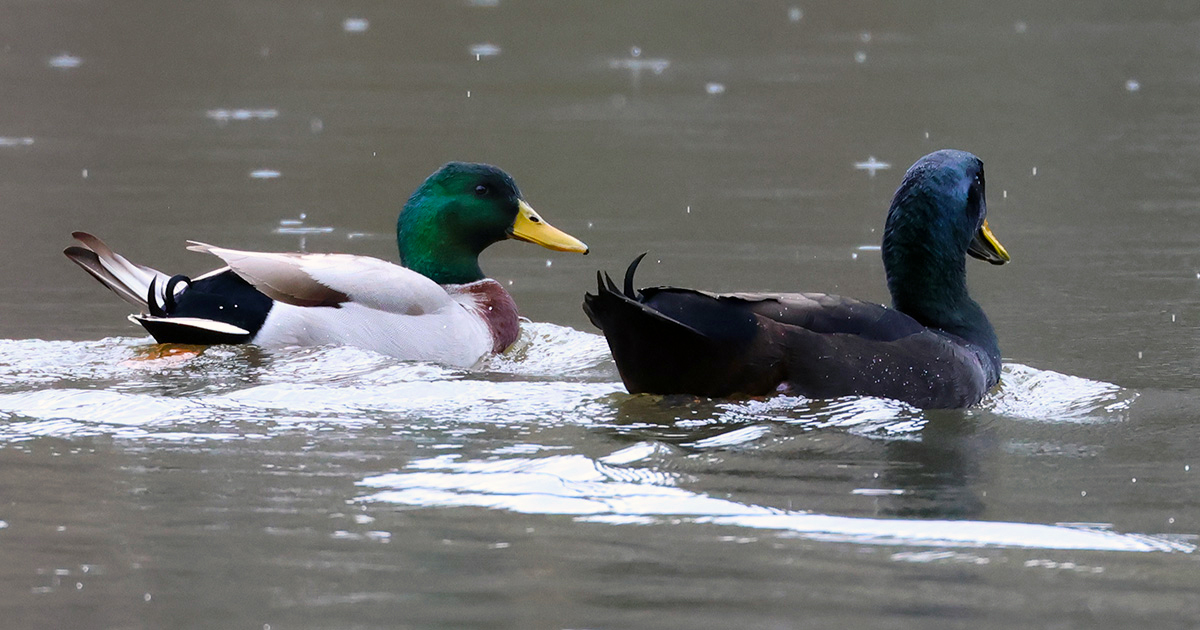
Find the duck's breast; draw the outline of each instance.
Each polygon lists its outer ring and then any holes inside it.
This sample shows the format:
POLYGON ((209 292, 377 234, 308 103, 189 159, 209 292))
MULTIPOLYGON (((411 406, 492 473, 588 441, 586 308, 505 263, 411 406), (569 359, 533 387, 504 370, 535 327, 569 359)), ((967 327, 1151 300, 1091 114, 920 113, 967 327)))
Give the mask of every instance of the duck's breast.
POLYGON ((460 303, 468 311, 474 314, 487 326, 492 342, 492 352, 501 353, 514 343, 519 335, 519 314, 515 303, 510 294, 496 281, 489 278, 475 282, 461 285, 449 285, 445 287, 451 298, 460 303))

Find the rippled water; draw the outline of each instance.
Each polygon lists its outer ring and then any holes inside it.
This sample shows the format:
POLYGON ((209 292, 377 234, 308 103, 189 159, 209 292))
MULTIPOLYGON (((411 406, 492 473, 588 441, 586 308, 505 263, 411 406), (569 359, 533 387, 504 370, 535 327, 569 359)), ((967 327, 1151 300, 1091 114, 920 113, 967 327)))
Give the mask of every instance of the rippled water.
POLYGON ((378 4, 249 0, 233 4, 0 2, 0 525, 0 626, 94 628, 936 628, 1194 628, 1200 624, 1199 359, 1200 355, 1200 130, 1195 115, 1200 14, 1193 2, 788 2, 530 3, 502 0, 378 4), (579 305, 598 268, 615 274, 646 250, 638 281, 725 290, 828 291, 886 303, 878 241, 888 201, 904 169, 922 154, 948 146, 979 153, 987 167, 989 222, 1014 259, 1003 267, 969 266, 971 290, 995 323, 1005 358, 1002 386, 974 410, 927 413, 885 400, 778 397, 731 401, 629 395, 579 305), (449 159, 489 161, 509 170, 542 216, 592 246, 587 258, 503 242, 484 254, 483 269, 511 290, 528 322, 515 348, 469 371, 403 362, 350 348, 286 349, 156 347, 125 320, 126 307, 61 257, 72 229, 93 231, 132 259, 175 273, 203 273, 216 262, 183 249, 187 238, 253 250, 343 251, 394 259, 394 213, 420 179, 449 159))
MULTIPOLYGON (((11 563, 7 579, 42 597, 125 594, 128 602, 101 605, 118 619, 143 617, 137 608, 164 601, 166 620, 188 613, 177 596, 197 583, 211 598, 226 591, 210 574, 219 567, 266 576, 248 595, 268 608, 258 618, 239 606, 231 618, 299 623, 302 609, 355 617, 416 597, 426 624, 473 624, 487 618, 545 620, 517 613, 524 595, 495 607, 485 603, 511 590, 514 577, 543 590, 545 575, 561 575, 560 597, 594 602, 561 619, 590 618, 587 609, 625 609, 671 566, 693 566, 653 598, 673 607, 691 601, 688 590, 711 591, 718 558, 749 551, 752 561, 738 560, 739 583, 767 580, 783 593, 829 575, 829 561, 897 579, 911 566, 987 567, 998 582, 1069 573, 1102 592, 1129 587, 1130 571, 1165 575, 1140 581, 1146 588, 1195 562, 1123 561, 1122 553, 1191 557, 1198 542, 1161 518, 1103 519, 1114 496, 1089 502, 1077 489, 1094 483, 1095 470, 1130 470, 1118 454, 1124 426, 1137 422, 1140 392, 1013 363, 1005 364, 1003 385, 980 408, 966 412, 922 412, 897 402, 866 398, 818 401, 787 397, 722 402, 625 394, 600 336, 553 324, 526 323, 514 349, 469 371, 398 361, 362 350, 337 347, 267 351, 246 347, 162 347, 142 338, 118 337, 91 342, 7 340, 0 342, 0 449, 7 474, 37 475, 56 501, 32 500, 23 484, 5 513, 11 563), (1049 492, 1090 522, 1029 520, 1027 503, 1049 492), (59 487, 64 472, 28 467, 47 453, 95 470, 95 480, 59 487), (15 541, 44 535, 81 548, 77 565, 64 565, 53 547, 12 548, 15 541), (325 584, 301 600, 283 575, 296 560, 301 574, 325 584), (1058 468, 1058 488, 1043 484, 1037 468, 1058 468), (185 550, 194 544, 220 551, 203 559, 185 550), (634 573, 612 583, 604 575, 629 566, 634 573), (463 583, 480 570, 500 582, 463 583), (1109 426, 1105 432, 1072 433, 1071 426, 1109 426), (671 550, 700 557, 683 562, 660 555, 671 550), (592 590, 613 592, 611 605, 592 590), (123 540, 118 550, 96 541, 123 540), (459 593, 440 604, 437 592, 459 593)), ((875 593, 874 598, 915 597, 898 582, 875 593)), ((1149 510, 1171 510, 1172 498, 1137 497, 1149 510)), ((982 598, 997 586, 957 587, 982 598)), ((1190 472, 1179 468, 1176 483, 1187 483, 1190 472)), ((972 604, 981 613, 997 604, 972 604)))

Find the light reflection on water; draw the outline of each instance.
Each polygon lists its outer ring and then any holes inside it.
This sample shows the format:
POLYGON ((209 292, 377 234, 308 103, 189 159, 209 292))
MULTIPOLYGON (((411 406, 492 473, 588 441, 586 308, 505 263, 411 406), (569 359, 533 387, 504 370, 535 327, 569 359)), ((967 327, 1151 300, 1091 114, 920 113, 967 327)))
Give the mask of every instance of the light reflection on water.
MULTIPOLYGON (((926 413, 896 401, 859 397, 822 401, 786 396, 725 402, 626 395, 601 336, 551 324, 525 323, 520 340, 507 353, 485 360, 476 370, 462 370, 422 363, 402 362, 351 347, 305 348, 268 352, 252 347, 216 347, 197 352, 157 354, 144 339, 113 338, 92 342, 0 340, 0 413, 11 420, 0 427, 0 439, 12 440, 35 435, 112 433, 124 437, 146 437, 223 417, 274 425, 280 417, 374 421, 381 419, 440 418, 462 423, 537 423, 609 424, 622 428, 642 426, 641 418, 654 415, 649 427, 667 421, 676 428, 691 432, 711 426, 719 431, 695 441, 696 448, 723 447, 755 442, 770 434, 772 422, 812 429, 835 429, 887 439, 911 437, 925 427, 926 413)), ((1003 385, 974 412, 1047 422, 1107 422, 1122 420, 1138 394, 1112 385, 1015 364, 1005 364, 1003 385)))
MULTIPOLYGON (((815 401, 786 396, 740 401, 709 401, 625 395, 601 336, 551 324, 526 323, 514 348, 471 371, 397 360, 350 347, 307 348, 268 352, 250 346, 164 352, 142 339, 120 338, 89 342, 18 340, 0 342, 0 442, 18 442, 49 436, 64 438, 105 435, 124 440, 195 441, 261 439, 292 432, 398 426, 418 431, 439 427, 432 434, 442 447, 460 449, 453 437, 472 427, 500 426, 519 429, 525 440, 487 451, 486 459, 470 459, 468 453, 413 460, 402 472, 365 477, 359 485, 379 489, 359 500, 436 508, 472 506, 534 514, 569 514, 592 522, 649 524, 685 517, 691 522, 774 530, 811 539, 854 543, 1190 552, 1194 545, 1149 536, 1056 525, 970 520, 884 519, 828 515, 740 502, 686 489, 679 474, 651 468, 696 453, 767 447, 788 433, 833 431, 884 441, 920 440, 931 416, 900 402, 868 398, 815 401), (572 447, 539 443, 538 432, 557 426, 599 427, 640 440, 630 447, 599 457, 561 451, 572 447)), ((981 415, 1045 422, 1106 422, 1123 420, 1137 394, 1108 384, 1007 363, 1001 388, 962 420, 981 415)), ((904 490, 856 489, 858 494, 904 490)))
POLYGON ((844 517, 744 504, 689 491, 679 485, 677 476, 648 469, 624 468, 578 455, 554 455, 535 459, 517 458, 495 461, 457 461, 457 454, 411 462, 410 471, 363 478, 359 485, 379 490, 358 500, 428 507, 484 507, 531 514, 572 515, 594 522, 650 524, 684 516, 692 522, 782 531, 811 539, 865 544, 980 547, 993 546, 1050 549, 1082 549, 1112 551, 1195 551, 1195 544, 1141 534, 1122 534, 1098 528, 1006 522, 882 519, 844 517))

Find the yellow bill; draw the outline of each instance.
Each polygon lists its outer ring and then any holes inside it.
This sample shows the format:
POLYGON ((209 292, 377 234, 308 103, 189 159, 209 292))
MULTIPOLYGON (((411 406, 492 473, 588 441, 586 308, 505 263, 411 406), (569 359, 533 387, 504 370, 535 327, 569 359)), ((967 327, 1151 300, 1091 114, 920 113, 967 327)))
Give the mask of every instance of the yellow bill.
POLYGON ((1003 264, 1010 261, 1010 256, 1004 247, 999 242, 991 231, 986 219, 985 219, 969 245, 968 252, 971 256, 995 265, 1003 264))
POLYGON ((509 232, 510 238, 536 244, 552 250, 587 254, 590 250, 585 243, 545 222, 531 206, 521 199, 517 216, 509 232))

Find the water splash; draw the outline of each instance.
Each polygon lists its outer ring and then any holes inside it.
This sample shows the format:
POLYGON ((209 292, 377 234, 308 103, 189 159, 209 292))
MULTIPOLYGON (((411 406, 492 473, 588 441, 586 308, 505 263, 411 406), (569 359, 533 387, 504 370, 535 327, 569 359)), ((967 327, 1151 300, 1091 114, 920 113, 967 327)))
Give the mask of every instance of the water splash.
MULTIPOLYGON (((858 397, 822 401, 787 395, 740 401, 677 400, 626 394, 601 336, 552 324, 523 322, 520 338, 509 351, 468 370, 403 361, 351 347, 296 348, 267 351, 251 346, 214 346, 198 352, 169 353, 144 338, 115 338, 86 342, 0 339, 0 442, 45 435, 71 436, 104 434, 135 438, 196 434, 212 439, 230 439, 329 426, 347 428, 410 420, 486 426, 501 423, 539 427, 556 424, 603 425, 618 433, 689 432, 688 449, 701 450, 750 447, 774 438, 779 429, 835 430, 876 439, 919 439, 928 415, 897 401, 858 397)), ((1112 385, 1008 363, 1002 386, 974 412, 1041 422, 1103 422, 1124 420, 1138 394, 1112 385)))
POLYGON ((295 430, 316 430, 330 426, 350 429, 403 420, 489 425, 519 422, 535 426, 560 422, 588 424, 611 421, 614 412, 602 401, 620 392, 601 337, 554 325, 525 323, 521 341, 508 354, 490 359, 475 370, 454 369, 428 363, 407 362, 353 347, 296 348, 267 351, 251 346, 214 346, 199 352, 163 355, 146 339, 122 338, 90 342, 0 340, 0 442, 47 436, 111 435, 115 437, 177 439, 184 433, 211 439, 239 439, 295 430))
POLYGON ((501 48, 494 44, 485 42, 476 44, 469 47, 468 51, 470 55, 475 56, 477 60, 484 57, 490 57, 499 55, 501 52, 501 48))
POLYGON ((874 177, 877 171, 882 170, 886 170, 891 168, 891 164, 886 162, 879 161, 872 154, 867 160, 855 163, 853 167, 857 170, 867 170, 870 177, 874 177))
POLYGON ((1109 383, 1072 376, 1009 362, 1002 367, 1001 386, 981 402, 981 408, 995 414, 1015 418, 1046 422, 1067 422, 1080 423, 1121 421, 1126 419, 1138 393, 1109 383))

